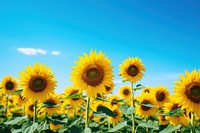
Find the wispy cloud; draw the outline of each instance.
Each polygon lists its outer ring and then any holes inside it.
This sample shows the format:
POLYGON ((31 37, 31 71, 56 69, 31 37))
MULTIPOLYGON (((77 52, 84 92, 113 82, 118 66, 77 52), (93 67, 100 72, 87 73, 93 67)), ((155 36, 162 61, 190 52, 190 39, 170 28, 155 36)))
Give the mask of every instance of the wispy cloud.
POLYGON ((58 51, 52 51, 52 53, 51 51, 52 55, 60 55, 60 52, 58 51))
POLYGON ((36 49, 37 53, 39 53, 44 55, 48 52, 46 50, 38 49, 36 49))
POLYGON ((122 80, 114 80, 114 82, 113 80, 114 84, 123 84, 122 80))
POLYGON ((44 55, 48 52, 45 50, 41 49, 27 48, 18 48, 17 50, 22 53, 26 55, 33 55, 42 54, 44 55))

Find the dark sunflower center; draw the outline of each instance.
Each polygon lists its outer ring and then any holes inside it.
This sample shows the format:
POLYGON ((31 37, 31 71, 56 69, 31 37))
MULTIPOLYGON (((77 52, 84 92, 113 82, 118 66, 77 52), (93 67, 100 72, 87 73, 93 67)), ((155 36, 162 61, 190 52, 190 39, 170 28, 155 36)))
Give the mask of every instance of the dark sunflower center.
POLYGON ((150 93, 148 89, 147 89, 143 92, 147 93, 150 93))
POLYGON ((118 115, 118 114, 117 110, 112 111, 114 112, 116 116, 115 117, 119 116, 118 115))
POLYGON ((137 67, 133 65, 131 65, 128 69, 127 71, 128 75, 132 76, 136 76, 138 73, 139 72, 137 67))
POLYGON ((129 95, 130 93, 131 92, 127 89, 124 89, 123 94, 125 95, 129 95))
POLYGON ((13 100, 11 99, 8 100, 10 101, 8 102, 13 103, 13 100))
POLYGON ((105 86, 106 91, 110 91, 111 89, 111 87, 107 86, 105 86))
POLYGON ((161 121, 166 121, 165 116, 159 116, 161 117, 161 121))
POLYGON ((29 108, 29 110, 33 112, 34 110, 34 105, 30 105, 29 108))
POLYGON ((116 105, 117 103, 117 99, 113 99, 111 102, 111 105, 116 105))
MULTIPOLYGON (((78 93, 78 90, 74 90, 69 94, 72 95, 78 93)), ((80 99, 78 98, 72 98, 72 100, 76 100, 75 101, 80 99)))
POLYGON ((83 72, 82 78, 84 81, 85 82, 90 85, 92 86, 96 86, 102 83, 104 76, 104 72, 103 68, 97 65, 91 65, 86 68, 85 69, 83 72))
POLYGON ((171 110, 175 110, 175 109, 179 108, 178 104, 174 104, 171 109, 171 110))
POLYGON ((156 95, 156 99, 161 102, 162 101, 165 99, 165 95, 162 91, 161 93, 157 92, 156 95))
POLYGON ((34 76, 36 77, 32 77, 29 82, 29 87, 32 91, 37 92, 41 92, 46 88, 47 84, 46 78, 45 80, 42 76, 34 76))
POLYGON ((45 101, 47 102, 46 103, 50 104, 51 106, 52 104, 52 106, 47 107, 48 108, 53 108, 53 106, 54 105, 56 105, 56 103, 53 99, 49 99, 45 101))
POLYGON ((5 86, 6 86, 6 87, 7 90, 11 90, 15 87, 14 86, 13 82, 9 81, 8 81, 5 86))
POLYGON ((188 99, 189 99, 193 102, 196 103, 200 103, 200 83, 194 83, 190 85, 186 88, 188 88, 186 92, 185 93, 188 99))
MULTIPOLYGON (((143 105, 142 106, 141 104, 141 108, 143 111, 147 111, 151 108, 143 105)), ((144 104, 151 104, 149 100, 145 100, 141 103, 144 104)))

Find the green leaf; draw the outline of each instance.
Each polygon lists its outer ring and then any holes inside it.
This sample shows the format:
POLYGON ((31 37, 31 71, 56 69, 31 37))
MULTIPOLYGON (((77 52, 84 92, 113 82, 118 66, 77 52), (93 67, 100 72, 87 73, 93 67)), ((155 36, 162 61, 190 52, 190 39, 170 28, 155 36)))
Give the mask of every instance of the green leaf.
POLYGON ((127 127, 127 121, 124 121, 124 122, 117 124, 115 127, 108 131, 109 132, 115 132, 125 127, 126 125, 127 127))
POLYGON ((84 131, 84 133, 92 133, 90 128, 86 128, 84 131))
POLYGON ((51 102, 43 102, 43 107, 50 107, 48 108, 52 107, 59 106, 59 104, 55 104, 51 102))
POLYGON ((111 101, 98 97, 97 96, 95 100, 98 100, 106 102, 110 102, 111 101))
POLYGON ((180 109, 181 108, 177 108, 177 109, 172 110, 169 112, 162 114, 158 114, 161 116, 182 116, 183 115, 185 111, 180 109))
POLYGON ((22 88, 21 90, 11 91, 15 94, 22 94, 20 93, 24 90, 22 88))
POLYGON ((179 125, 175 126, 169 125, 159 133, 170 133, 175 131, 179 129, 180 129, 181 125, 179 125))
POLYGON ((77 98, 83 98, 82 93, 78 94, 79 93, 75 93, 73 94, 68 96, 64 99, 77 98))
POLYGON ((137 126, 150 128, 154 129, 159 130, 159 128, 156 123, 147 123, 143 122, 141 123, 137 126))
POLYGON ((8 121, 4 122, 5 125, 13 125, 17 124, 21 121, 27 119, 27 116, 22 116, 24 117, 16 117, 15 119, 8 121))
POLYGON ((101 112, 104 113, 109 116, 114 117, 116 116, 116 114, 108 108, 104 106, 98 106, 97 108, 97 112, 101 112))
POLYGON ((11 132, 13 133, 21 133, 22 131, 22 129, 16 129, 11 132))
POLYGON ((82 119, 80 118, 79 118, 74 121, 68 126, 69 128, 77 124, 78 124, 78 122, 82 119))
POLYGON ((50 117, 46 118, 48 119, 52 122, 58 124, 66 124, 68 121, 68 119, 60 120, 62 119, 54 119, 50 117))
POLYGON ((141 103, 137 102, 135 103, 143 106, 154 108, 152 107, 158 107, 152 104, 146 103, 141 103))
POLYGON ((108 116, 104 113, 101 113, 93 112, 93 116, 103 117, 107 117, 108 116))
POLYGON ((38 123, 34 123, 30 126, 29 133, 33 133, 37 130, 38 126, 38 123))
POLYGON ((120 109, 123 113, 124 114, 126 115, 134 113, 134 107, 129 107, 125 104, 124 104, 120 106, 120 109))

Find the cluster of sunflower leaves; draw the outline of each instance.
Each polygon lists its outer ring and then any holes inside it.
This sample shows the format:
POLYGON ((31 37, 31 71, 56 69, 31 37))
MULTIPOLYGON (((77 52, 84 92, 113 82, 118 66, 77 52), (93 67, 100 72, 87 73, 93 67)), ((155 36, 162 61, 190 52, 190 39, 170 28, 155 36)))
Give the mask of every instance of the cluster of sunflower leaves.
MULTIPOLYGON (((5 109, 9 107, 1 105, 0 108, 0 133, 52 133, 56 132, 61 133, 91 133, 91 131, 95 133, 111 132, 122 133, 120 132, 131 133, 132 126, 131 115, 134 111, 134 107, 131 107, 126 104, 123 104, 119 107, 123 114, 122 117, 123 121, 115 125, 110 126, 106 118, 109 116, 114 117, 115 113, 108 108, 103 106, 98 107, 96 112, 93 113, 94 116, 101 116, 100 122, 98 123, 94 121, 90 118, 91 120, 88 128, 85 129, 85 121, 83 116, 77 115, 73 117, 69 117, 64 114, 59 115, 45 116, 38 118, 37 122, 33 122, 33 118, 19 114, 17 109, 9 118, 5 118, 5 109), (51 122, 59 125, 63 126, 57 130, 51 130, 49 124, 51 122)), ((148 132, 157 133, 172 133, 170 132, 186 133, 190 132, 190 127, 188 126, 176 125, 178 126, 166 125, 159 125, 159 120, 155 117, 150 117, 145 119, 141 117, 136 115, 135 118, 135 125, 137 133, 150 133, 148 132)), ((179 109, 177 109, 162 115, 167 116, 175 116, 180 115, 185 112, 179 109)), ((196 133, 200 133, 200 128, 198 125, 196 128, 196 133)), ((81 106, 81 110, 85 111, 85 107, 81 106)), ((100 100, 105 101, 101 98, 97 98, 97 100, 100 100)), ((150 107, 153 105, 145 105, 144 106, 150 107)), ((47 104, 43 106, 52 106, 47 104)), ((71 95, 70 98, 74 98, 71 95)), ((20 92, 15 92, 18 93, 20 92)))

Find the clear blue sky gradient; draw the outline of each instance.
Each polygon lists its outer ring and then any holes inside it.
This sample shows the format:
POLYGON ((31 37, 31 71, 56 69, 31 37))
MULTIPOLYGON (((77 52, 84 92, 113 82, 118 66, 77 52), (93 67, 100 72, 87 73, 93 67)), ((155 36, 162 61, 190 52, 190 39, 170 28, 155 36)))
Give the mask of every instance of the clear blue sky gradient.
POLYGON ((115 81, 116 85, 114 93, 117 93, 120 86, 124 84, 120 82, 122 79, 118 75, 120 63, 127 57, 137 57, 141 58, 147 70, 142 80, 138 82, 149 86, 166 85, 171 92, 174 85, 173 81, 179 79, 178 74, 184 74, 184 70, 190 71, 194 69, 199 69, 200 65, 200 1, 196 0, 125 0, 91 0, 87 1, 79 0, 61 0, 57 1, 49 0, 31 0, 33 1, 21 0, 0 0, 0 54, 1 59, 0 68, 0 79, 9 74, 15 77, 19 77, 19 71, 23 70, 26 65, 33 65, 34 62, 41 62, 51 67, 56 76, 58 83, 57 92, 62 93, 64 88, 72 84, 69 80, 71 68, 74 64, 74 61, 77 60, 79 55, 83 55, 83 51, 89 53, 90 49, 102 50, 111 60, 114 67, 115 81), (40 54, 34 55, 26 55, 18 51, 17 48, 27 48, 42 49, 48 52, 44 55, 40 54), (51 51, 60 51, 61 54, 56 56, 51 54, 51 51))

